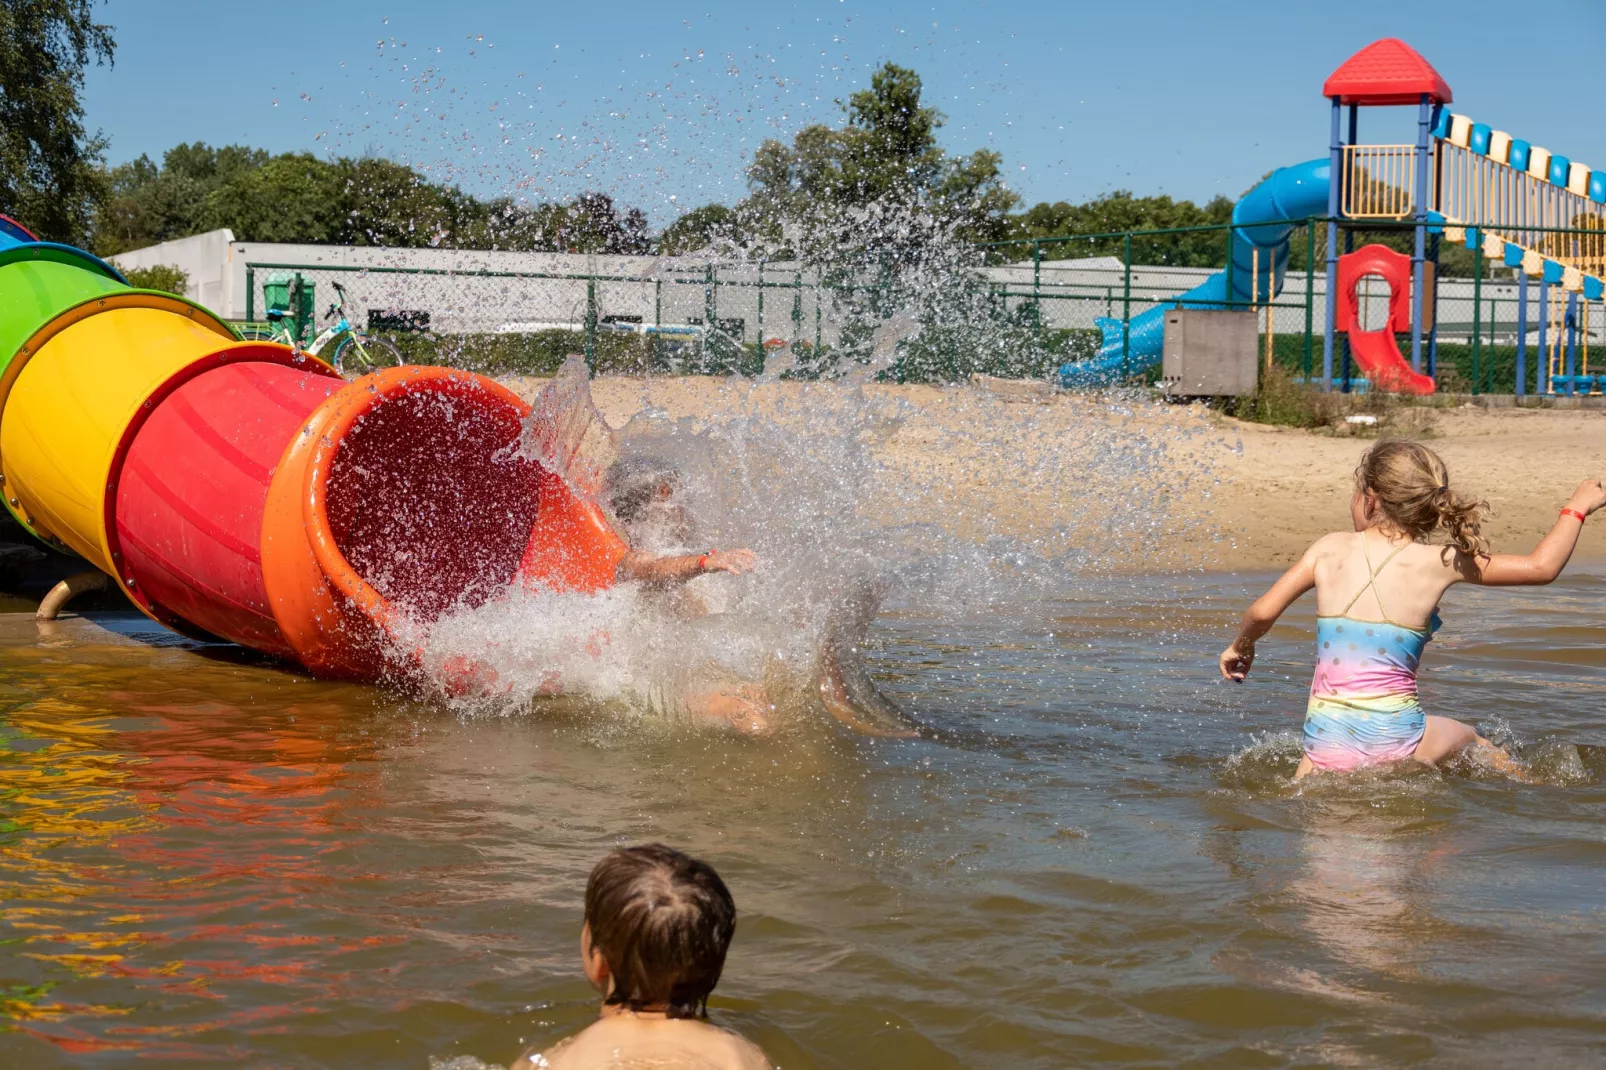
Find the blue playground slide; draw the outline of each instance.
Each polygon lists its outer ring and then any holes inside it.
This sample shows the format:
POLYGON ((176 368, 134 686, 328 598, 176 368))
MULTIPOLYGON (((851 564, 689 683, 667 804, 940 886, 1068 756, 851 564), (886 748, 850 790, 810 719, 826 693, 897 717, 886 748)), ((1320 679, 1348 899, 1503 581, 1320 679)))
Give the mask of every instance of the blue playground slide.
MULTIPOLYGON (((1247 303, 1253 298, 1264 300, 1270 284, 1274 294, 1281 292, 1288 259, 1290 235, 1296 224, 1310 217, 1327 215, 1330 171, 1329 159, 1324 158, 1278 169, 1241 198, 1234 208, 1232 221, 1236 228, 1232 242, 1232 301, 1247 303)), ((1212 274, 1202 284, 1131 318, 1125 358, 1123 354, 1123 321, 1117 318, 1099 318, 1095 322, 1104 335, 1098 354, 1089 360, 1063 365, 1058 373, 1065 387, 1104 385, 1141 372, 1161 359, 1165 313, 1175 308, 1220 309, 1226 306, 1227 271, 1212 274)))

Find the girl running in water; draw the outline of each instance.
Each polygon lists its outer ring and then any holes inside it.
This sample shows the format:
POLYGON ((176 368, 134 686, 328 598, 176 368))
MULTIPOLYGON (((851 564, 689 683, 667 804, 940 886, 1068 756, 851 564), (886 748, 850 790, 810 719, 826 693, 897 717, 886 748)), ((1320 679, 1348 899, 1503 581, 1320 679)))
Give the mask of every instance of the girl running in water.
POLYGON ((1423 649, 1439 626, 1437 608, 1444 591, 1460 581, 1492 586, 1545 585, 1558 577, 1572 553, 1586 517, 1606 503, 1600 480, 1582 482, 1548 535, 1527 555, 1491 554, 1479 528, 1487 505, 1452 492, 1446 468, 1435 452, 1415 442, 1388 441, 1370 448, 1359 465, 1351 508, 1355 531, 1329 534, 1318 540, 1245 614, 1237 637, 1218 659, 1223 677, 1242 683, 1253 664, 1256 643, 1291 604, 1314 586, 1318 595, 1317 662, 1304 724, 1304 754, 1295 778, 1317 771, 1339 771, 1408 758, 1432 765, 1474 745, 1502 769, 1510 769, 1510 758, 1465 724, 1446 717, 1425 715, 1418 701, 1416 675, 1423 649), (1427 543, 1426 538, 1443 528, 1450 545, 1427 543))

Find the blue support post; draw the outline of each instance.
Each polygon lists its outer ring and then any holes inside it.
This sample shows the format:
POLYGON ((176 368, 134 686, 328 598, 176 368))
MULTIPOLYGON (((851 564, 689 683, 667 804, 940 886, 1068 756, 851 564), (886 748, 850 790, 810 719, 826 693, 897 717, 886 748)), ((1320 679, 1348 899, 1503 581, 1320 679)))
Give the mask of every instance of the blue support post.
MULTIPOLYGON (((1432 289, 1433 306, 1435 313, 1433 324, 1429 334, 1429 375, 1436 378, 1438 357, 1437 332, 1439 319, 1440 257, 1442 250, 1443 238, 1442 232, 1432 236, 1431 258, 1435 265, 1434 281, 1432 289)), ((1434 157, 1434 168, 1435 182, 1430 209, 1436 213, 1444 199, 1443 143, 1435 140, 1431 150, 1434 157)), ((1442 116, 1444 105, 1437 103, 1432 106, 1431 118, 1432 130, 1438 130, 1442 116)))
POLYGON ((1433 307, 1436 313, 1433 325, 1428 334, 1428 373, 1430 377, 1436 376, 1438 355, 1437 342, 1439 273, 1437 269, 1442 239, 1440 235, 1431 235, 1429 242, 1429 258, 1436 266, 1432 291, 1433 307))
MULTIPOLYGON (((1347 332, 1342 340, 1342 391, 1348 393, 1352 391, 1353 372, 1350 336, 1347 332)), ((1352 146, 1358 143, 1358 105, 1349 106, 1347 130, 1347 144, 1352 146)), ((1344 255, 1354 252, 1354 232, 1346 228, 1344 232, 1344 255)), ((1346 195, 1351 191, 1353 175, 1347 168, 1342 178, 1341 192, 1346 195)))
POLYGON ((1420 373, 1422 369, 1422 319, 1425 283, 1425 258, 1429 149, 1431 122, 1431 108, 1429 95, 1423 93, 1419 99, 1419 112, 1416 154, 1415 195, 1415 220, 1412 271, 1413 286, 1412 303, 1411 361, 1413 370, 1420 373))
POLYGON ((1527 274, 1519 268, 1518 273, 1517 347, 1516 354, 1516 377, 1515 392, 1518 397, 1526 396, 1527 354, 1527 330, 1529 299, 1527 274))
POLYGON ((1537 392, 1543 394, 1550 393, 1550 366, 1548 343, 1548 282, 1541 275, 1539 290, 1539 307, 1536 364, 1537 370, 1537 392))
POLYGON ((1340 135, 1341 103, 1336 95, 1332 100, 1330 151, 1330 173, 1328 207, 1326 265, 1326 316, 1324 328, 1323 365, 1323 387, 1327 392, 1332 390, 1334 366, 1334 326, 1336 315, 1337 234, 1336 224, 1339 207, 1339 184, 1342 180, 1342 159, 1340 135))
POLYGON ((1577 393, 1577 377, 1579 373, 1577 360, 1578 293, 1570 292, 1567 299, 1567 308, 1564 319, 1566 352, 1565 363, 1567 379, 1567 394, 1571 396, 1577 393))

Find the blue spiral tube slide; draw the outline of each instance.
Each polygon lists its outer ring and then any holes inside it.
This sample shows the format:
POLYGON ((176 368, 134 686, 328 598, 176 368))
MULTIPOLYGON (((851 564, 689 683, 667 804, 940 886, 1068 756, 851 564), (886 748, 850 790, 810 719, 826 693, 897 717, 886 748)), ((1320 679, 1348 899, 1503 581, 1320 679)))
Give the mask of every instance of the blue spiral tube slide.
MULTIPOLYGON (((1324 158, 1278 169, 1242 197, 1233 209, 1232 272, 1232 302, 1243 308, 1253 299, 1264 300, 1267 293, 1280 293, 1284 282, 1292 230, 1310 217, 1327 215, 1330 174, 1329 160, 1324 158)), ((1164 315, 1174 308, 1221 309, 1227 307, 1227 273, 1224 269, 1208 277, 1203 283, 1131 318, 1123 354, 1123 319, 1102 317, 1094 321, 1103 336, 1097 355, 1084 361, 1064 364, 1058 372, 1064 387, 1103 386, 1144 371, 1162 358, 1164 315)))

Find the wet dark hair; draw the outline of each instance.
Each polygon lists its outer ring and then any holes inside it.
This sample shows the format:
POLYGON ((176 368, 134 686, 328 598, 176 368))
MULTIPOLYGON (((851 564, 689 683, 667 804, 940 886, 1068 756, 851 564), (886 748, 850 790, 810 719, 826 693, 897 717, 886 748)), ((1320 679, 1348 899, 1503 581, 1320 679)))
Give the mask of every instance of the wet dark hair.
POLYGON ((643 516, 648 505, 656 498, 659 488, 666 483, 674 490, 679 490, 682 482, 680 472, 674 465, 649 457, 633 457, 619 460, 610 467, 605 477, 605 486, 614 515, 621 523, 632 524, 643 516))
POLYGON ((614 981, 605 1003, 637 1010, 666 1003, 668 1018, 705 1018, 707 999, 719 980, 735 926, 736 910, 728 889, 711 866, 663 844, 648 844, 615 850, 600 861, 590 874, 585 895, 585 918, 590 930, 592 947, 603 955, 614 981))

